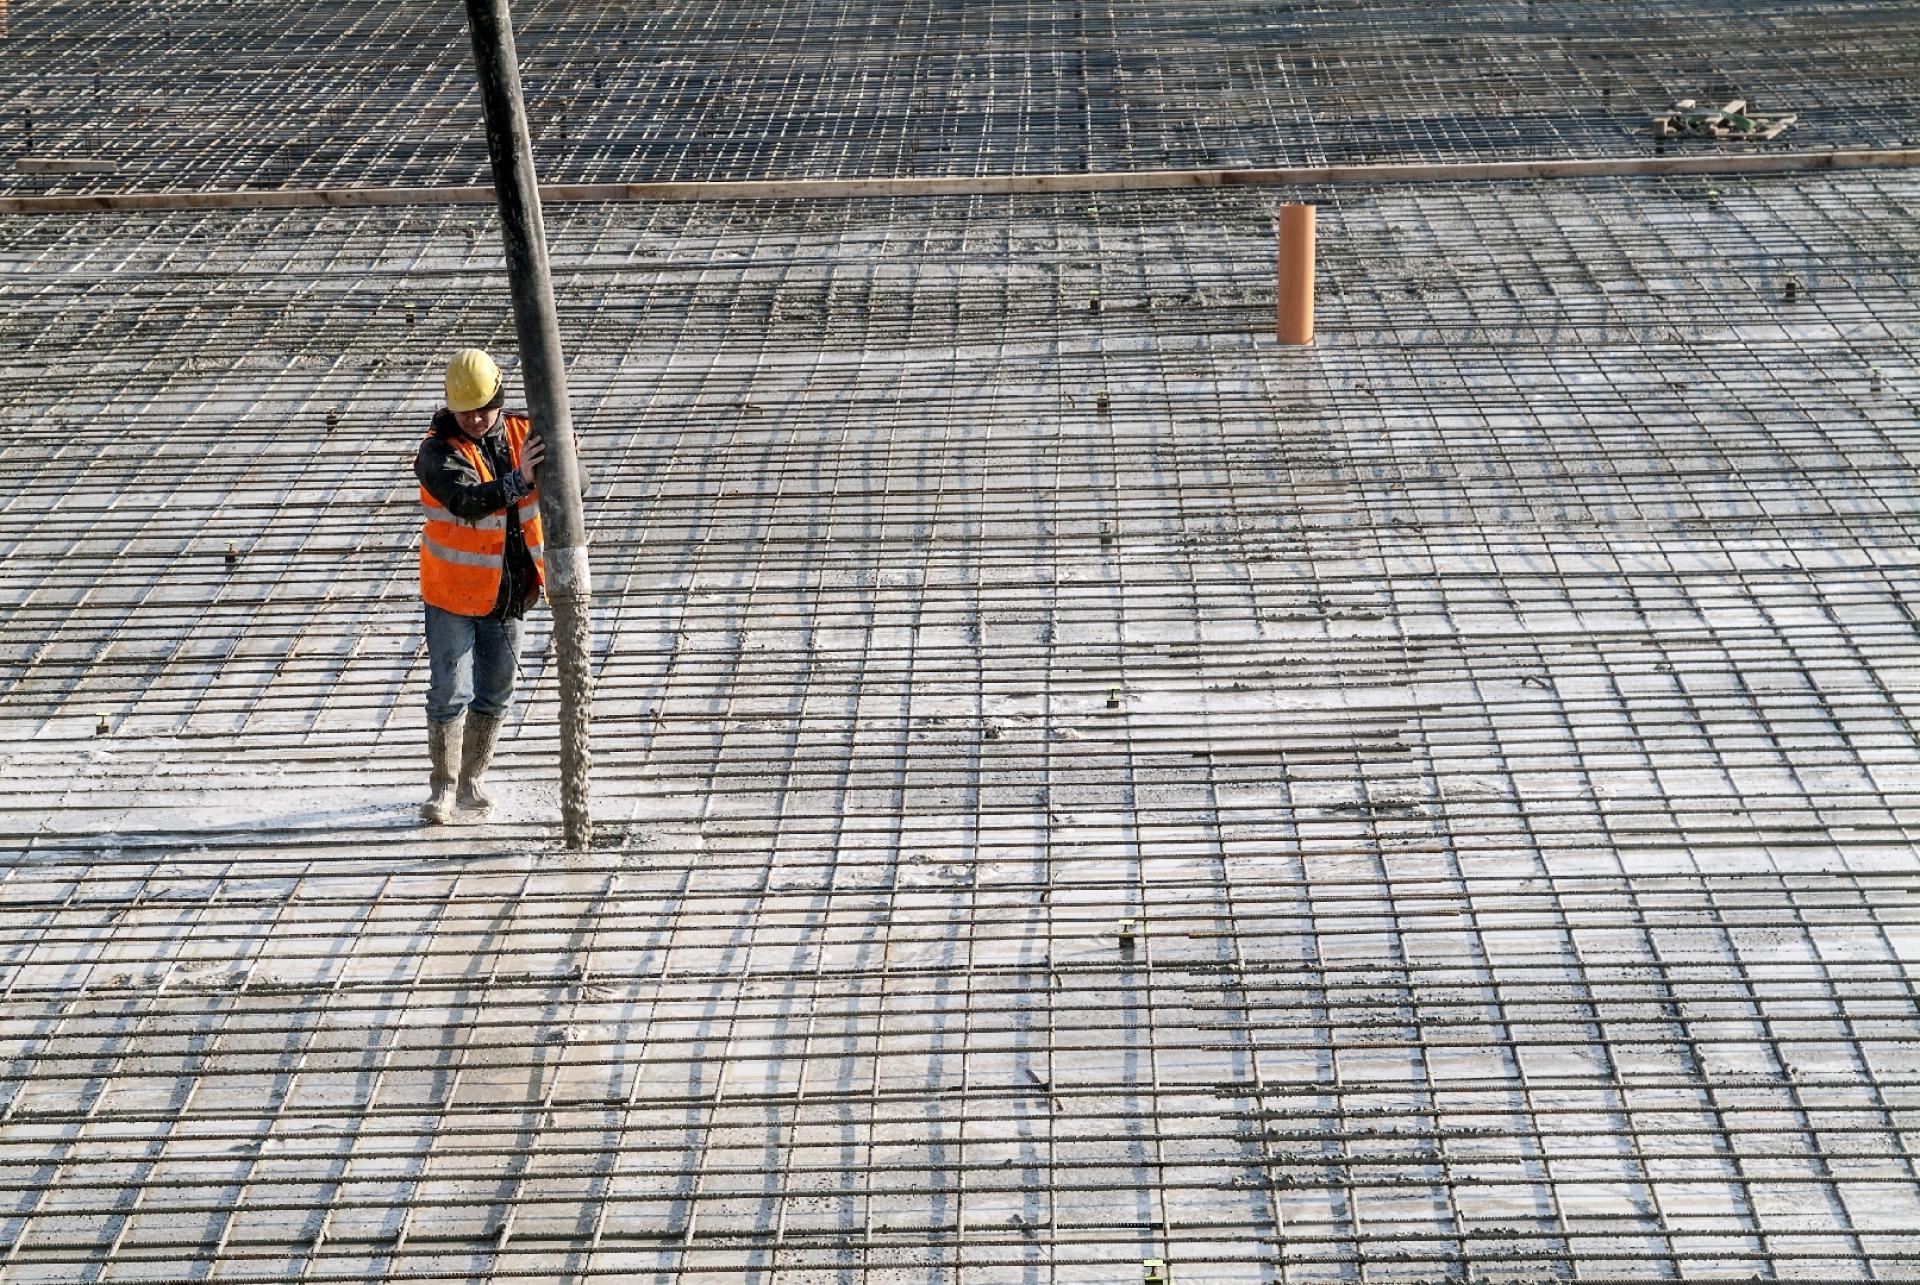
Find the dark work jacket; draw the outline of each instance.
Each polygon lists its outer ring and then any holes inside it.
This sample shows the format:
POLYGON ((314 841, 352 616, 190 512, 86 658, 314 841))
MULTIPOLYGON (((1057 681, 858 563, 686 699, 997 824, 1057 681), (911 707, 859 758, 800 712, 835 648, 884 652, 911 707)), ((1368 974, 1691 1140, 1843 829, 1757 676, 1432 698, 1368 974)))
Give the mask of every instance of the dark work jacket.
POLYGON ((506 620, 521 618, 540 597, 532 560, 523 538, 515 503, 525 491, 512 492, 505 475, 516 471, 503 428, 504 414, 478 446, 495 480, 483 483, 474 468, 452 443, 463 436, 451 412, 443 408, 433 418, 429 435, 421 442, 413 467, 420 484, 456 518, 469 521, 504 511, 506 520, 506 541, 500 590, 493 609, 485 619, 506 620))

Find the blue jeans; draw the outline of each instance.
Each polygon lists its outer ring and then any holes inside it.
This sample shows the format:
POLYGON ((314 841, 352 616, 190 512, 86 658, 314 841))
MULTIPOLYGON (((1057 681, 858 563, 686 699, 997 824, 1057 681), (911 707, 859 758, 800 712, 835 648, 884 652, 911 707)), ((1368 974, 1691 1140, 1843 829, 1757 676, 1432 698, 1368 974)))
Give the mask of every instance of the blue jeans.
POLYGON ((428 720, 437 724, 449 722, 469 711, 490 717, 501 717, 509 706, 515 683, 523 621, 461 616, 425 603, 425 635, 430 661, 430 680, 427 701, 428 720))

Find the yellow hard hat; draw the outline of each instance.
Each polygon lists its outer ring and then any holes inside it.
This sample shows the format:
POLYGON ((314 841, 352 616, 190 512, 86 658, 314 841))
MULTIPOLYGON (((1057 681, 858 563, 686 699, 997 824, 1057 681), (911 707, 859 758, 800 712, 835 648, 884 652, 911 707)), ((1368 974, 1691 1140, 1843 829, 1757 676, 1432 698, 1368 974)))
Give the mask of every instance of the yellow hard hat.
POLYGON ((466 348, 455 353, 448 365, 445 377, 446 404, 449 409, 456 412, 472 411, 488 405, 501 390, 503 378, 499 367, 487 353, 477 348, 466 348))

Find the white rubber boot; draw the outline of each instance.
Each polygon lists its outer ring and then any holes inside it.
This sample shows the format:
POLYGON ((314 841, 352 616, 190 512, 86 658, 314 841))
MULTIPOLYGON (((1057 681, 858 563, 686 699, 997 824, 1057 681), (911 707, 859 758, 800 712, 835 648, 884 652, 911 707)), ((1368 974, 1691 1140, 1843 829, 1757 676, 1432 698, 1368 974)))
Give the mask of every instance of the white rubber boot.
POLYGON ((502 721, 499 716, 471 714, 466 716, 457 802, 457 806, 462 812, 475 814, 474 819, 482 819, 491 812, 494 800, 485 788, 484 778, 492 759, 502 721))
POLYGON ((449 820, 455 804, 455 786, 461 771, 464 715, 445 723, 428 723, 428 744, 432 765, 430 781, 430 797, 420 808, 420 817, 429 824, 442 824, 449 820))

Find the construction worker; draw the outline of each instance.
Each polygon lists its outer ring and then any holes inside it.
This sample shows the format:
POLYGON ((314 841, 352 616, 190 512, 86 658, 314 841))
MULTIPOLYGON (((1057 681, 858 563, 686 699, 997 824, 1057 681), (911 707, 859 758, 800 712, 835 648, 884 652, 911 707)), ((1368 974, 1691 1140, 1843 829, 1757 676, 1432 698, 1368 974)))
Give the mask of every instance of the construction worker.
POLYGON ((458 811, 482 820, 493 804, 483 782, 514 689, 524 614, 541 597, 544 573, 536 480, 545 448, 524 415, 504 412, 505 380, 496 362, 484 351, 468 347, 454 354, 445 372, 445 406, 436 413, 414 460, 425 520, 420 556, 420 584, 430 665, 428 704, 431 794, 419 811, 426 823, 445 823, 458 811))

